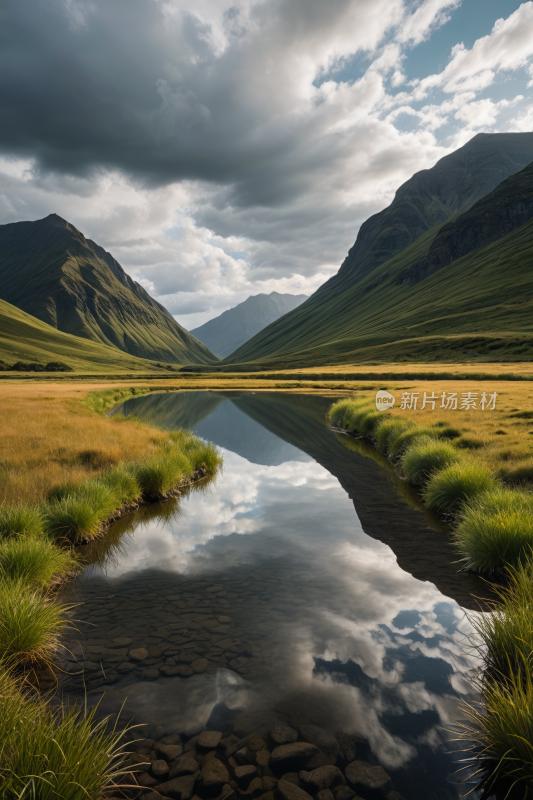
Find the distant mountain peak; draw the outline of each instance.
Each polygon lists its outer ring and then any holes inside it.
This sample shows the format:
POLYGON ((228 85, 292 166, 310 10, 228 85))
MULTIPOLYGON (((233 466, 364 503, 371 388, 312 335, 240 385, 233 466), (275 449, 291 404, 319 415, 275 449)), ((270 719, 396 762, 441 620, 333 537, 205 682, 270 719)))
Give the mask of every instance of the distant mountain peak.
POLYGON ((225 311, 217 317, 190 332, 223 359, 264 328, 301 304, 308 299, 307 295, 284 294, 274 291, 269 294, 262 293, 250 296, 236 306, 225 311))

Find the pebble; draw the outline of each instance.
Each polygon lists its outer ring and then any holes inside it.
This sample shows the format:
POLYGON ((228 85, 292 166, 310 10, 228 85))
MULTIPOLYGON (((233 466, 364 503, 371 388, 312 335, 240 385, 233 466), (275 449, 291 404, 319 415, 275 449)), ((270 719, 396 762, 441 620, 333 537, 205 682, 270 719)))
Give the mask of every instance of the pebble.
POLYGON ((129 656, 132 660, 136 662, 140 662, 146 659, 149 654, 147 649, 143 648, 137 648, 129 651, 129 656))
POLYGON ((337 739, 329 732, 313 724, 308 724, 300 726, 300 734, 302 739, 313 744, 326 755, 330 758, 330 763, 335 764, 337 760, 339 752, 339 745, 337 739))
POLYGON ((166 761, 162 759, 155 760, 151 764, 151 768, 154 775, 160 777, 167 774, 169 771, 169 767, 166 761))
POLYGON ((217 731, 203 731, 199 736, 197 742, 198 747, 203 750, 216 750, 222 738, 222 733, 217 731))
POLYGON ((242 787, 247 787, 252 779, 257 776, 257 768, 252 765, 245 765, 243 766, 238 766, 234 769, 234 773, 237 783, 242 787))
POLYGON ((390 777, 382 767, 378 766, 373 766, 366 762, 359 760, 351 762, 346 768, 345 773, 346 777, 355 792, 364 796, 368 795, 385 798, 393 789, 392 783, 390 777))
POLYGON ((122 662, 124 663, 118 665, 116 668, 117 672, 122 673, 126 673, 134 669, 134 664, 133 664, 129 662, 122 662))
POLYGON ((289 765, 301 768, 305 767, 312 757, 319 752, 317 747, 311 743, 303 742, 293 742, 295 743, 286 744, 275 747, 271 754, 270 760, 272 768, 285 768, 289 765))
POLYGON ((302 771, 299 773, 300 781, 306 786, 311 787, 313 794, 322 790, 345 783, 344 777, 340 769, 332 765, 327 765, 318 768, 312 771, 302 771))
POLYGON ((172 744, 162 744, 158 747, 158 751, 167 761, 173 761, 182 755, 183 751, 182 745, 172 744))
POLYGON ((228 771, 224 764, 216 758, 213 758, 205 764, 201 771, 200 778, 203 786, 207 789, 213 789, 218 786, 222 787, 226 783, 228 783, 230 779, 228 771))
POLYGON ((192 670, 196 673, 204 673, 209 665, 208 659, 204 658, 199 658, 192 662, 191 665, 192 670))
POLYGON ((293 783, 282 779, 280 779, 277 785, 277 791, 283 800, 312 800, 312 797, 305 791, 293 783))
POLYGON ((116 646, 121 647, 125 647, 131 644, 133 640, 131 638, 125 637, 120 637, 113 639, 113 642, 116 646))
POLYGON ((280 745, 292 743, 296 741, 298 737, 298 733, 293 728, 277 725, 271 729, 269 736, 276 745, 280 745))
POLYGON ((191 756, 187 754, 181 757, 171 766, 170 773, 170 778, 185 775, 192 774, 198 771, 198 762, 191 756))
POLYGON ((196 772, 195 774, 187 775, 181 777, 177 777, 159 785, 158 790, 161 796, 169 796, 178 800, 191 800, 194 793, 194 785, 200 773, 196 772))
POLYGON ((143 677, 148 680, 154 680, 158 678, 159 676, 159 670, 157 669, 145 669, 144 672, 143 677))

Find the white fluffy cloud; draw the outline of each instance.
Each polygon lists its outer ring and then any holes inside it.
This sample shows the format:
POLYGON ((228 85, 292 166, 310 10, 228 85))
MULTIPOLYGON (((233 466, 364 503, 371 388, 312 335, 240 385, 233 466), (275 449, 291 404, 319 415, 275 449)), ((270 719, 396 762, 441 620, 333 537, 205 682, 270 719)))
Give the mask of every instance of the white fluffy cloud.
POLYGON ((452 18, 460 0, 426 0, 413 6, 404 0, 243 0, 232 5, 226 0, 160 0, 148 5, 137 0, 109 5, 102 0, 86 3, 31 0, 35 14, 25 16, 13 1, 14 37, 19 36, 18 62, 0 55, 0 94, 9 120, 0 133, 1 163, 0 223, 38 218, 55 211, 105 247, 190 329, 257 292, 310 293, 337 270, 364 219, 389 203, 396 188, 415 171, 427 167, 479 131, 530 129, 532 110, 522 91, 501 97, 502 80, 520 74, 527 84, 533 51, 533 2, 526 2, 469 48, 457 40, 444 69, 406 84, 404 66, 413 48, 452 18), (341 78, 355 58, 361 67, 355 80, 341 78))

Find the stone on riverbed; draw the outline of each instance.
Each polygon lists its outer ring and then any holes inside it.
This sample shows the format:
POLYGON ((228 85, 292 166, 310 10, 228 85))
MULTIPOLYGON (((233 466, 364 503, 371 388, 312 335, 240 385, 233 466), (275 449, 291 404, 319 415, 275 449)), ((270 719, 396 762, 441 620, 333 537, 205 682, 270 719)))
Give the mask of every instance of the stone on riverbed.
POLYGON ((234 769, 235 778, 240 787, 247 788, 251 780, 257 776, 257 768, 253 765, 242 765, 244 766, 239 766, 234 769))
POLYGON ((280 779, 277 785, 277 790, 282 799, 283 800, 312 800, 311 795, 298 786, 291 782, 281 779, 280 779))
POLYGON ((174 778, 164 783, 159 785, 158 790, 161 795, 167 796, 173 800, 191 800, 194 793, 194 786, 199 774, 199 771, 194 774, 174 778))
POLYGON ((305 742, 293 742, 295 743, 286 744, 275 747, 271 754, 270 762, 271 767, 274 771, 279 770, 288 771, 291 769, 301 769, 306 767, 311 758, 320 752, 315 745, 305 742))
POLYGON ((315 745, 330 759, 330 764, 335 764, 337 760, 339 752, 339 745, 337 739, 329 732, 313 724, 305 724, 300 727, 300 734, 302 739, 315 745))
POLYGON ((203 731, 198 738, 197 744, 200 749, 205 750, 214 750, 217 748, 222 737, 222 733, 217 731, 203 731))
POLYGON ((158 748, 158 752, 168 761, 173 761, 182 755, 183 749, 182 745, 161 744, 158 748))
POLYGON ((159 670, 157 669, 146 669, 144 672, 143 677, 147 680, 154 680, 158 678, 159 676, 159 670))
POLYGON ((229 782, 230 778, 228 771, 224 764, 216 758, 211 758, 203 767, 200 774, 201 788, 199 791, 203 797, 216 797, 220 792, 223 786, 229 782))
POLYGON ((130 662, 122 662, 124 663, 118 665, 116 668, 117 672, 122 673, 126 673, 134 669, 134 664, 130 662))
POLYGON ((177 761, 171 765, 170 774, 170 778, 189 774, 193 774, 198 771, 198 763, 195 758, 188 754, 184 754, 183 756, 179 757, 177 761))
POLYGON ((125 637, 119 637, 112 640, 114 645, 118 647, 126 647, 131 644, 133 640, 131 638, 125 637))
POLYGON ((165 760, 161 759, 156 760, 151 763, 151 768, 154 775, 160 777, 166 775, 169 771, 169 767, 165 760))
POLYGON ((301 782, 305 788, 309 788, 312 794, 316 793, 334 786, 345 784, 345 779, 340 769, 332 765, 326 765, 309 772, 304 770, 300 771, 299 776, 301 782))
POLYGON ((279 725, 275 725, 270 732, 270 737, 276 746, 277 745, 289 744, 296 741, 298 737, 297 731, 289 727, 279 725))
POLYGON ((393 789, 391 778, 381 766, 373 766, 366 762, 358 760, 351 763, 346 767, 345 774, 349 783, 356 793, 361 794, 363 798, 370 800, 385 798, 393 789))
POLYGON ((209 665, 209 661, 205 658, 199 658, 191 663, 191 667, 195 673, 204 673, 209 665))
POLYGON ((144 648, 137 648, 129 651, 129 656, 133 661, 138 662, 144 661, 149 655, 148 650, 144 648))

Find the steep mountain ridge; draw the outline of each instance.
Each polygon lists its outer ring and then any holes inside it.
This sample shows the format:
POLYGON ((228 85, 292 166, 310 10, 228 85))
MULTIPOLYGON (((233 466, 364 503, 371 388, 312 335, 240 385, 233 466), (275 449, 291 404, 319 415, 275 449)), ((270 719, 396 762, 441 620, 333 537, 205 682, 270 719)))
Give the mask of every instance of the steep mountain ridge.
POLYGON ((273 292, 268 295, 263 293, 250 297, 233 308, 224 312, 217 317, 192 330, 191 334, 201 341, 217 355, 222 358, 226 357, 265 327, 295 308, 307 299, 307 295, 295 295, 273 292))
POLYGON ((494 190, 475 204, 467 211, 441 227, 434 239, 426 255, 401 276, 401 283, 417 283, 459 258, 477 249, 493 242, 533 219, 533 162, 526 167, 505 180, 494 190))
MULTIPOLYGON (((507 170, 519 171, 533 161, 533 133, 521 134, 481 134, 447 158, 446 169, 456 175, 451 183, 443 176, 442 159, 434 168, 418 173, 399 189, 391 206, 368 220, 361 228, 356 243, 337 274, 323 285, 303 304, 259 333, 224 361, 227 365, 240 363, 275 368, 354 361, 371 358, 415 357, 423 346, 407 344, 427 321, 428 335, 447 336, 450 326, 443 321, 458 312, 460 336, 479 332, 479 311, 471 319, 470 308, 500 306, 500 298, 507 297, 511 304, 499 312, 495 330, 511 336, 529 332, 529 323, 515 311, 525 299, 521 293, 529 282, 528 260, 531 256, 530 222, 483 248, 483 260, 480 264, 480 248, 450 263, 442 270, 420 282, 403 286, 410 269, 425 258, 443 226, 456 224, 462 215, 450 207, 420 199, 420 192, 413 190, 422 182, 427 190, 424 198, 435 198, 443 185, 448 185, 446 199, 449 204, 472 207, 481 197, 475 196, 483 191, 487 195, 495 190, 494 182, 508 178, 507 170), (396 251, 402 237, 413 238, 423 222, 427 229, 404 248, 396 251), (383 261, 387 249, 395 252, 383 261), (482 188, 476 189, 476 173, 482 188), (432 175, 436 180, 436 190, 431 183, 432 175), (392 232, 387 248, 387 235, 392 232), (436 224, 439 213, 443 218, 436 224)), ((454 342, 455 358, 473 347, 454 342)), ((491 325, 485 317, 483 335, 492 336, 491 325)), ((457 319, 453 324, 458 335, 457 319)))
POLYGON ((52 214, 45 218, 32 222, 19 222, 0 226, 0 298, 63 332, 113 346, 136 357, 171 363, 215 363, 219 359, 178 324, 169 312, 126 274, 118 262, 100 246, 88 239, 72 225, 57 215, 52 214))
POLYGON ((336 275, 317 290, 317 294, 326 293, 330 285, 349 282, 374 268, 405 248, 434 226, 443 224, 452 217, 465 211, 493 190, 505 179, 523 168, 533 160, 533 133, 507 133, 503 134, 478 134, 462 147, 441 159, 432 168, 418 171, 398 189, 390 206, 369 218, 360 228, 356 241, 336 275))
POLYGON ((52 361, 61 361, 76 371, 91 372, 158 372, 155 362, 140 359, 123 352, 115 347, 65 333, 30 315, 5 301, 0 300, 0 360, 6 368, 19 361, 37 363, 43 366, 52 361))

